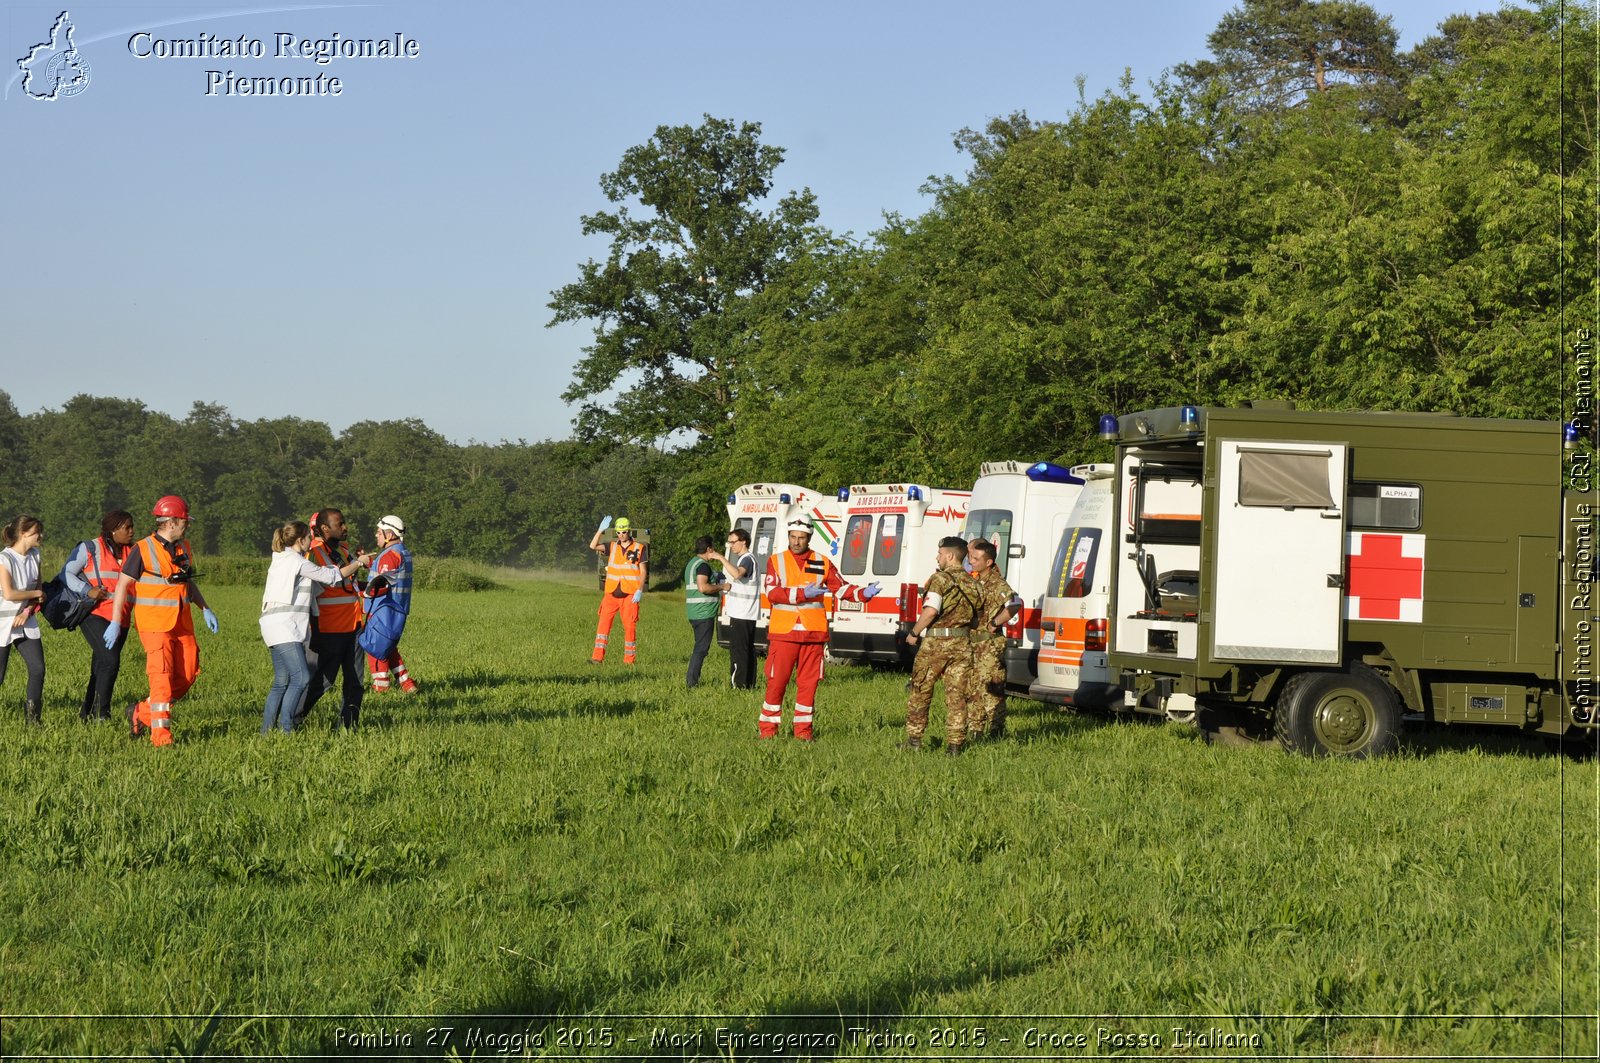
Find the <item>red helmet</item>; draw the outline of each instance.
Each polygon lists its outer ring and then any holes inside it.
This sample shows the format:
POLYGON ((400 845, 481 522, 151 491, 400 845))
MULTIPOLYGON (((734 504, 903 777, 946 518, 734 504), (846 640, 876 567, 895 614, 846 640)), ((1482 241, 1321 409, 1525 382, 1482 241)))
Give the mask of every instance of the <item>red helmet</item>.
POLYGON ((167 495, 158 500, 152 510, 154 516, 165 518, 189 519, 189 511, 186 503, 182 497, 175 495, 167 495))

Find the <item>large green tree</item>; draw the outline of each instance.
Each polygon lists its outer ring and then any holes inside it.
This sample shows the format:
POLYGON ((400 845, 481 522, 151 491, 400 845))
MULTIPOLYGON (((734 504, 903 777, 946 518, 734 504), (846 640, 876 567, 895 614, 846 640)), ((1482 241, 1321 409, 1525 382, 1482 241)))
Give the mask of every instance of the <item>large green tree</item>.
POLYGON ((1178 76, 1193 85, 1213 83, 1246 110, 1273 110, 1291 107, 1344 86, 1364 89, 1370 101, 1390 110, 1397 99, 1396 90, 1403 79, 1403 68, 1396 54, 1397 35, 1390 19, 1367 4, 1350 0, 1246 0, 1225 15, 1207 41, 1213 57, 1177 67, 1178 76))
POLYGON ((787 194, 768 207, 783 149, 760 143, 760 125, 707 117, 699 126, 660 126, 647 143, 626 150, 616 171, 601 176, 601 189, 617 209, 584 216, 583 233, 608 237, 612 244, 604 262, 584 262, 578 280, 551 293, 552 324, 592 320, 595 341, 585 349, 563 398, 581 405, 576 426, 581 437, 646 442, 688 432, 701 439, 720 439, 726 433, 737 390, 741 360, 751 340, 748 302, 816 239, 817 206, 809 190, 787 194))

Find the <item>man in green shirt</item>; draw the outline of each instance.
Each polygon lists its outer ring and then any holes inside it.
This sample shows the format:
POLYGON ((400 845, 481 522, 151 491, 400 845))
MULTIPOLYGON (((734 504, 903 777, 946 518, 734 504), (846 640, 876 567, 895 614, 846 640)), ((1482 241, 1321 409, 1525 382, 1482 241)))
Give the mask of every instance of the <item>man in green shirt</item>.
POLYGON ((718 574, 712 568, 710 562, 721 557, 713 548, 713 539, 708 536, 700 536, 694 544, 695 555, 686 564, 683 581, 688 619, 694 634, 694 647, 689 661, 686 681, 689 688, 698 686, 703 663, 710 647, 722 594, 726 588, 718 574))

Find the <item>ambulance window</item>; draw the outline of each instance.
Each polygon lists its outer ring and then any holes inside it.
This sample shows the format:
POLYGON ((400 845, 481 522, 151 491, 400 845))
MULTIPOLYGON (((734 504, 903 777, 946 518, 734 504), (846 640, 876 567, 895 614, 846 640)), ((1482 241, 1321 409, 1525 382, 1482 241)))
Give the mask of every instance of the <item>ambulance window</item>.
POLYGON ((1252 450, 1239 447, 1239 466, 1238 505, 1252 507, 1332 509, 1335 505, 1329 490, 1330 453, 1325 451, 1252 450))
POLYGON ((846 527, 841 554, 840 570, 842 575, 849 576, 862 575, 866 570, 870 548, 873 516, 865 514, 858 514, 850 517, 846 527))
POLYGON ((764 573, 766 562, 773 551, 773 539, 776 528, 776 518, 770 517, 759 518, 756 528, 755 540, 753 544, 758 573, 764 573))
POLYGON ((1385 484, 1370 482, 1353 482, 1350 487, 1348 512, 1351 526, 1360 527, 1411 530, 1420 529, 1421 487, 1414 484, 1385 484))
POLYGON ((1092 592, 1094 585, 1094 574, 1101 531, 1095 527, 1072 527, 1065 531, 1059 545, 1052 571, 1052 579, 1047 595, 1053 597, 1080 598, 1092 592))
POLYGON ((872 560, 872 570, 874 575, 896 575, 899 570, 899 561, 904 539, 903 532, 906 518, 904 514, 883 514, 879 520, 877 541, 872 560))
POLYGON ((999 509, 970 510, 963 534, 968 539, 981 538, 989 540, 996 548, 996 562, 1002 576, 1006 575, 1013 517, 1012 511, 999 509))

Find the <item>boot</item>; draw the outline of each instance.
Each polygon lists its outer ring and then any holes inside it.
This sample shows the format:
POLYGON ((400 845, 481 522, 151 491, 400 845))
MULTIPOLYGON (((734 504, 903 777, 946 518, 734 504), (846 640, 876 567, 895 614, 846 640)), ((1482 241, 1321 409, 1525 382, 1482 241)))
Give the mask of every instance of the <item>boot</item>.
POLYGON ((945 748, 946 754, 950 756, 957 756, 961 754, 964 748, 964 743, 957 743, 955 744, 947 744, 945 748))
POLYGON ((129 738, 137 741, 144 733, 146 729, 145 725, 140 722, 138 711, 140 701, 133 701, 127 709, 127 716, 129 723, 129 738))
POLYGON ((910 736, 896 746, 898 750, 910 752, 919 752, 922 748, 922 741, 921 736, 910 736))
POLYGON ((25 718, 28 725, 38 727, 42 727, 41 709, 39 702, 34 700, 25 700, 25 718))
POLYGON ((356 706, 343 705, 340 710, 339 725, 343 730, 354 731, 358 724, 359 710, 356 706))

